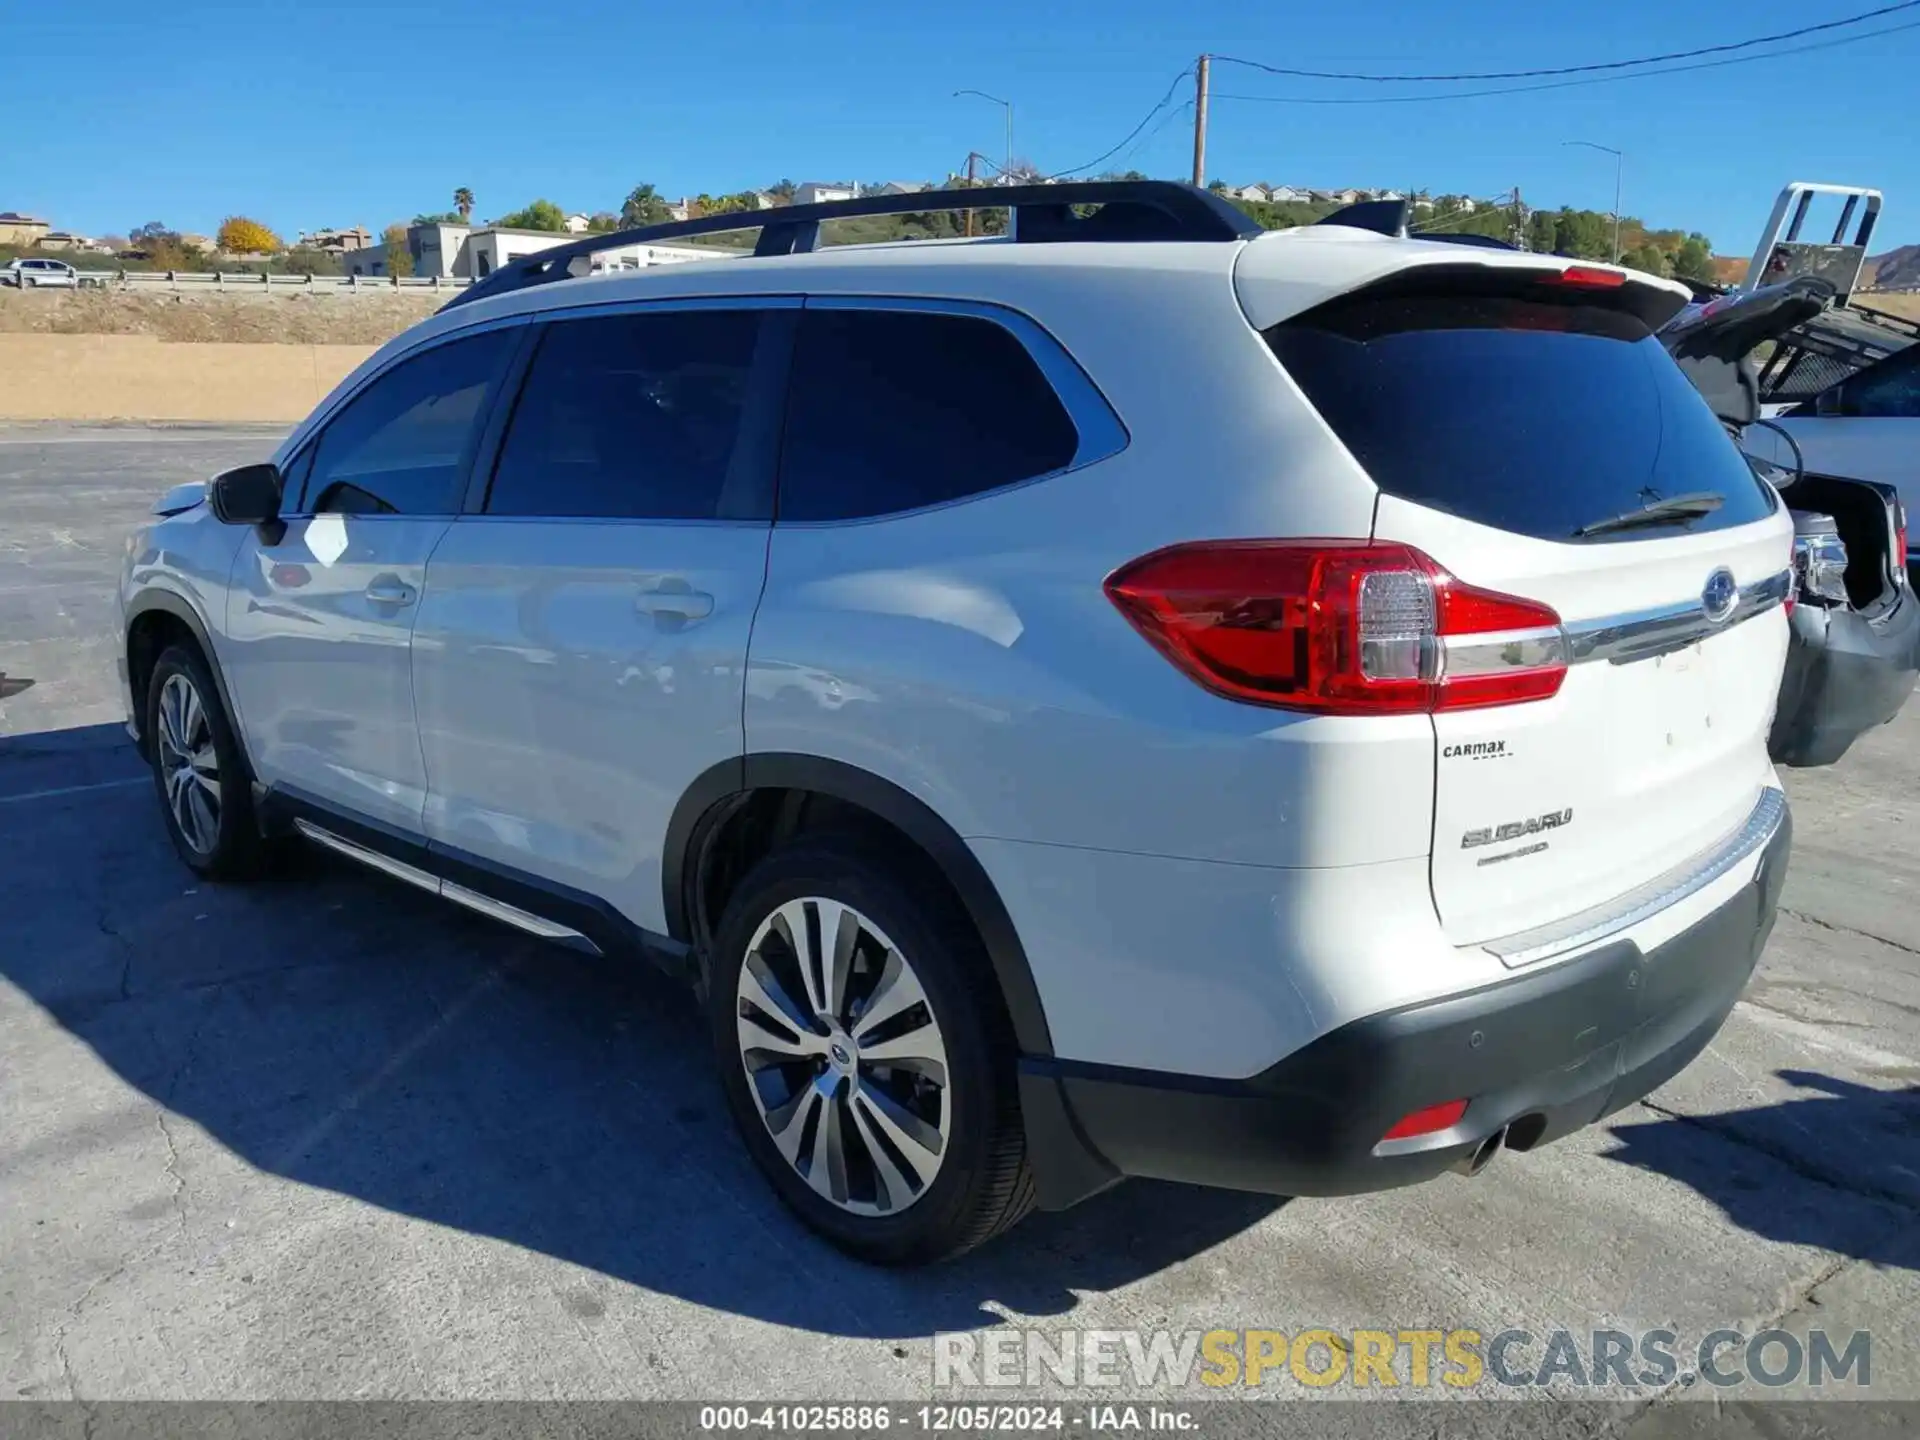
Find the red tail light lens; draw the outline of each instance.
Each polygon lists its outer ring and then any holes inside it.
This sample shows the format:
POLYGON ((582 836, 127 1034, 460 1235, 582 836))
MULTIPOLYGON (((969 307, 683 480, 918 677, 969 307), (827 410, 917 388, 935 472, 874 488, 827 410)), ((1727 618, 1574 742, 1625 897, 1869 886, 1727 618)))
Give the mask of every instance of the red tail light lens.
POLYGON ((1572 266, 1561 272, 1557 278, 1557 283, 1588 288, 1619 288, 1625 285, 1626 276, 1622 271, 1582 266, 1572 266))
POLYGON ((1467 1100, 1460 1099, 1446 1102, 1410 1112, 1388 1130, 1381 1139, 1386 1140, 1405 1139, 1438 1132, 1449 1128, 1460 1121, 1467 1108, 1467 1100))
POLYGON ((1546 699, 1557 693, 1566 672, 1566 640, 1551 607, 1462 583, 1417 549, 1400 543, 1334 539, 1198 542, 1156 551, 1119 569, 1105 582, 1106 593, 1129 621, 1174 664, 1205 687, 1232 699, 1287 708, 1339 714, 1425 713, 1546 699))

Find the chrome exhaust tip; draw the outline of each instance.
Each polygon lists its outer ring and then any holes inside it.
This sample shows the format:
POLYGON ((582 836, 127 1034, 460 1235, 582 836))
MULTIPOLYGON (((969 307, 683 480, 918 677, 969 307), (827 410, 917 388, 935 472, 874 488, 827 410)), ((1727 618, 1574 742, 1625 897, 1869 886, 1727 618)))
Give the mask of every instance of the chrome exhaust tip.
POLYGON ((1467 1156, 1454 1162, 1451 1168, 1454 1172, 1467 1177, 1474 1177, 1481 1173, 1503 1146, 1508 1131, 1504 1126, 1487 1137, 1467 1156))

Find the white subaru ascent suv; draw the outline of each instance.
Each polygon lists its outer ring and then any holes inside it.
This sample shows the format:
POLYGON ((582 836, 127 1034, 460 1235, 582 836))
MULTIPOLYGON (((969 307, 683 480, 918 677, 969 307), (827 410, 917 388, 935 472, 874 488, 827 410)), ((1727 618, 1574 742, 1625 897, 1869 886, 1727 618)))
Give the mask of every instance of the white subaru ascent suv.
MULTIPOLYGON (((843 215, 985 204, 977 190, 769 211, 755 256, 593 276, 590 252, 634 236, 592 236, 507 266, 368 359, 263 462, 170 495, 130 546, 121 590, 130 712, 180 858, 204 877, 240 878, 295 835, 559 944, 662 964, 703 996, 722 1085, 747 1150, 801 1219, 860 1257, 901 1264, 947 1256, 1133 1175, 1311 1196, 1398 1186, 1544 1144, 1636 1100, 1691 1061, 1722 1025, 1769 934, 1789 848, 1789 815, 1766 748, 1788 637, 1793 523, 1652 334, 1689 300, 1680 285, 1618 268, 1378 232, 1363 213, 1271 235, 1202 190, 1119 182, 994 190, 1012 233, 973 241, 818 248, 819 223, 843 215)), ((720 226, 700 220, 640 232, 657 239, 720 226)))

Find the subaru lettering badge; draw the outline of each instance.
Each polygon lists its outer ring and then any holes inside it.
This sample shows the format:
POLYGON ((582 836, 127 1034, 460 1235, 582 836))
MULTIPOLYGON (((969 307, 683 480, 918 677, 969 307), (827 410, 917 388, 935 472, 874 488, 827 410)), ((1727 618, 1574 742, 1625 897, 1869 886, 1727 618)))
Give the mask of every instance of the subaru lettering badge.
POLYGON ((1709 577, 1702 592, 1702 604, 1707 617, 1717 623, 1726 620, 1732 612, 1738 600, 1738 587, 1730 571, 1724 568, 1715 570, 1709 577))

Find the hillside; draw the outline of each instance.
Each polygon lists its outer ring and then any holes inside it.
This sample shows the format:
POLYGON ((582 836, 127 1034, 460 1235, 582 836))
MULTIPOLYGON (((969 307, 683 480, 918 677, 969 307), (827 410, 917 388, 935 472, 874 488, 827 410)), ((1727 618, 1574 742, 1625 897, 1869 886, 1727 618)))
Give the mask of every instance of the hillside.
POLYGON ((1920 244, 1910 244, 1868 259, 1866 268, 1872 277, 1870 283, 1879 288, 1920 290, 1920 244))
POLYGON ((176 294, 110 290, 60 291, 0 289, 0 334, 146 335, 168 342, 311 344, 364 346, 379 344, 433 313, 447 297, 427 291, 348 294, 277 293, 272 296, 206 293, 176 294))

